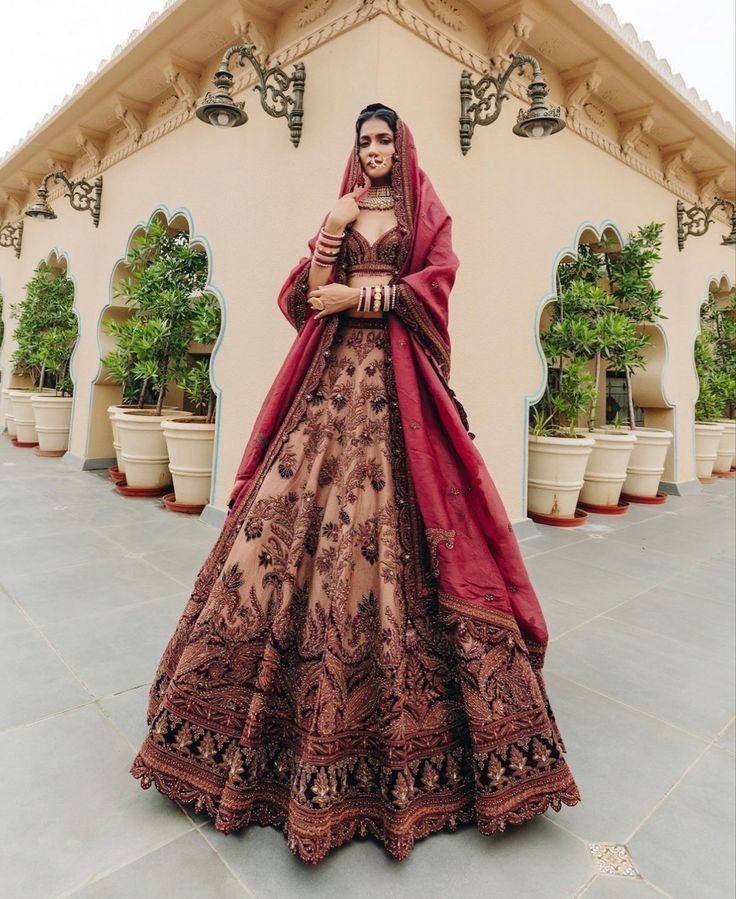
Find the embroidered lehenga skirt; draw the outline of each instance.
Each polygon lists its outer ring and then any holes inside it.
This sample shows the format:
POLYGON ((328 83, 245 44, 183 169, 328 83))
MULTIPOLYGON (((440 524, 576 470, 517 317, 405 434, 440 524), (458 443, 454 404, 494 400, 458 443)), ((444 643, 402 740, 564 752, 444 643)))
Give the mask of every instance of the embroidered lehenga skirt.
POLYGON ((533 669, 520 637, 489 617, 467 617, 462 610, 440 606, 432 586, 432 561, 415 501, 401 433, 385 320, 342 317, 317 385, 301 399, 302 410, 283 431, 246 510, 227 525, 202 571, 217 569, 209 590, 194 592, 165 651, 151 687, 148 711, 149 732, 130 770, 143 784, 211 816, 217 830, 227 833, 256 822, 282 828, 292 852, 313 863, 354 836, 374 835, 397 859, 406 857, 419 837, 471 820, 489 834, 579 799, 539 673, 533 669))

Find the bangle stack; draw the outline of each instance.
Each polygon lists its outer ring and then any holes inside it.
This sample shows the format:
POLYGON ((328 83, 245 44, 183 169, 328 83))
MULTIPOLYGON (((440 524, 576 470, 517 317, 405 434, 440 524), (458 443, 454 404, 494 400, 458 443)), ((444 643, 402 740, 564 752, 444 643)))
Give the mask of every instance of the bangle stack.
POLYGON ((329 234, 323 226, 320 230, 318 240, 311 260, 317 265, 321 267, 330 268, 334 266, 340 253, 343 240, 345 236, 345 231, 338 235, 329 234))
POLYGON ((357 308, 357 312, 378 311, 390 311, 395 310, 397 290, 397 285, 378 285, 376 286, 364 286, 360 288, 360 296, 357 308))

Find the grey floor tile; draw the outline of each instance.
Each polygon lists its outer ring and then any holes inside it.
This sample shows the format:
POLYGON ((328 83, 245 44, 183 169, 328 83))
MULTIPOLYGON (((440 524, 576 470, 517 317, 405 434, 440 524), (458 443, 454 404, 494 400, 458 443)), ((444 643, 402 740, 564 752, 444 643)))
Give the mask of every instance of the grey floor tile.
POLYGON ((119 548, 90 528, 81 527, 74 529, 60 529, 56 534, 43 536, 30 541, 27 537, 17 537, 10 541, 0 542, 0 578, 27 574, 31 572, 50 571, 67 566, 116 558, 119 554, 119 548))
POLYGON ((663 581, 660 586, 667 587, 696 596, 701 596, 733 606, 736 602, 736 567, 731 563, 720 561, 714 557, 708 560, 703 560, 672 577, 663 581))
POLYGON ((691 565, 691 559, 681 554, 670 554, 611 539, 605 540, 589 539, 580 543, 560 549, 558 554, 578 562, 583 562, 610 573, 633 578, 645 582, 645 586, 651 586, 691 565))
POLYGON ((663 893, 648 883, 639 878, 599 875, 593 882, 577 899, 662 899, 663 893))
POLYGON ((195 549, 207 545, 211 546, 216 538, 215 530, 196 518, 170 515, 164 520, 137 522, 128 524, 107 526, 99 528, 99 533, 103 534, 112 542, 128 551, 145 553, 158 552, 169 552, 184 547, 195 549))
MULTIPOLYGON (((542 589, 539 597, 544 616, 547 624, 550 640, 555 640, 565 633, 589 620, 597 614, 591 611, 572 604, 548 597, 542 589)), ((534 586, 538 586, 536 579, 534 586)))
MULTIPOLYGON (((624 842, 707 745, 703 741, 548 672, 545 677, 551 704, 567 748, 567 759, 583 798, 576 806, 563 809, 560 820, 565 827, 589 842, 624 842)), ((553 819, 556 813, 547 812, 553 819)))
POLYGON ((734 756, 712 747, 686 776, 629 842, 628 846, 640 873, 647 879, 676 897, 703 897, 709 899, 732 899, 736 890, 734 875, 736 864, 734 853, 736 835, 734 801, 734 756))
POLYGON ((135 899, 174 896, 180 899, 251 899, 210 846, 198 832, 190 832, 73 893, 74 899, 135 899))
POLYGON ((102 697, 151 682, 161 656, 173 632, 186 604, 186 597, 179 595, 89 616, 81 620, 50 624, 45 627, 45 633, 68 664, 96 697, 102 697))
POLYGON ((37 630, 31 628, 0 636, 0 681, 2 688, 0 695, 0 730, 36 720, 40 718, 91 702, 92 698, 68 669, 53 649, 37 630))
MULTIPOLYGON (((607 610, 648 589, 648 581, 629 576, 625 571, 620 571, 615 579, 601 573, 601 568, 572 557, 576 550, 570 549, 571 555, 562 555, 560 551, 548 553, 542 556, 530 558, 526 564, 536 590, 542 600, 553 599, 587 611, 591 617, 607 610)), ((605 553, 605 544, 597 544, 601 553, 605 553)))
POLYGON ((7 593, 0 589, 0 635, 4 636, 29 629, 31 625, 28 620, 22 613, 7 593))
POLYGON ((5 809, 13 812, 0 818, 0 836, 3 848, 0 858, 0 882, 5 896, 15 899, 49 899, 79 888, 97 874, 136 859, 191 829, 191 825, 178 806, 152 791, 143 791, 127 771, 133 758, 128 746, 94 706, 90 706, 0 735, 0 768, 3 772, 3 799, 5 809))
POLYGON ((181 593, 182 586, 140 558, 127 558, 123 549, 112 561, 95 562, 69 566, 54 572, 52 579, 48 573, 33 573, 0 578, 5 588, 43 630, 46 625, 65 622, 78 618, 181 593))
POLYGON ((728 537, 728 531, 718 516, 697 516, 686 518, 676 516, 658 521, 658 526, 654 528, 645 523, 611 534, 611 540, 625 542, 648 549, 674 554, 684 552, 691 558, 707 558, 723 547, 728 537))
POLYGON ((211 541, 195 547, 187 546, 174 548, 167 551, 144 554, 143 558, 152 566, 169 576, 191 592, 194 586, 194 582, 205 560, 215 544, 218 534, 212 529, 211 541))
POLYGON ((726 661, 733 658, 736 647, 734 633, 736 605, 732 605, 658 586, 607 612, 608 617, 680 640, 685 640, 704 651, 723 655, 726 661))
POLYGON ((587 539, 587 535, 582 527, 574 528, 558 528, 542 525, 536 525, 539 533, 535 536, 526 538, 519 543, 522 553, 526 558, 574 544, 587 539))
POLYGON ((545 819, 539 819, 492 837, 482 835, 472 825, 463 827, 454 833, 438 833, 418 842, 408 858, 399 863, 371 838, 354 840, 336 850, 316 866, 309 866, 291 855, 282 834, 274 828, 249 827, 244 831, 224 836, 208 826, 201 830, 237 874, 242 883, 259 899, 343 899, 375 899, 380 896, 401 899, 447 899, 464 896, 512 896, 516 899, 570 899, 593 873, 591 855, 583 843, 545 819))
POLYGON ((736 753, 736 748, 735 725, 733 720, 730 725, 726 728, 718 738, 717 743, 719 747, 732 753, 736 753))
POLYGON ((148 729, 146 721, 146 714, 150 683, 132 689, 107 696, 100 700, 103 713, 109 716, 124 734, 136 751, 145 739, 148 729))
POLYGON ((555 651, 547 663, 548 670, 607 695, 666 722, 711 740, 732 719, 734 704, 734 682, 733 663, 693 646, 685 635, 679 640, 601 616, 554 641, 555 651))

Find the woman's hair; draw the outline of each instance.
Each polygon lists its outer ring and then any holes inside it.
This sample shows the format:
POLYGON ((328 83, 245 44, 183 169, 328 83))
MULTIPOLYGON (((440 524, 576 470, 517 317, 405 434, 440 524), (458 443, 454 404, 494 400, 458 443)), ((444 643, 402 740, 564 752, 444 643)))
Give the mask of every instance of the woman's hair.
POLYGON ((374 118, 378 118, 387 123, 393 133, 395 134, 398 120, 398 114, 392 109, 380 103, 376 103, 366 106, 360 113, 356 122, 356 134, 359 135, 363 123, 368 120, 374 118))

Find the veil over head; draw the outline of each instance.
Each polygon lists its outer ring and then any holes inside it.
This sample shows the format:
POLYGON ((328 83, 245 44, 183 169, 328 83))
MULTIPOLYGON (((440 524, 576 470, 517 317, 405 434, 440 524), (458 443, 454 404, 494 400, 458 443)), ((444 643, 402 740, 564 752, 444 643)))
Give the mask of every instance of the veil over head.
MULTIPOLYGON (((397 223, 404 237, 399 262, 396 309, 388 314, 387 328, 404 442, 419 510, 424 524, 439 602, 468 621, 490 622, 509 629, 536 669, 541 669, 548 640, 547 626, 504 505, 468 430, 467 416, 448 383, 450 371, 449 298, 459 264, 451 239, 452 220, 418 161, 414 139, 406 123, 397 119, 392 185, 397 223)), ((309 240, 309 253, 292 269, 278 296, 278 306, 298 333, 258 415, 237 474, 244 483, 233 504, 231 519, 242 513, 260 473, 278 450, 288 409, 299 410, 312 383, 318 379, 338 323, 338 314, 316 319, 307 302, 309 268, 319 231, 309 240)), ((356 138, 344 171, 338 196, 355 188, 362 178, 356 138)), ((330 281, 346 281, 340 265, 334 267, 330 281)))

